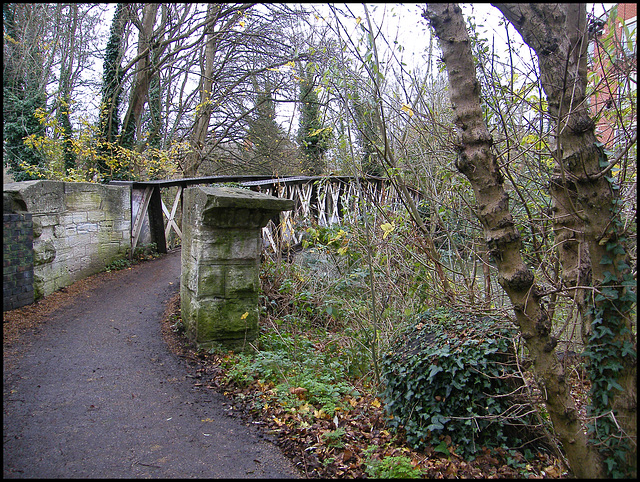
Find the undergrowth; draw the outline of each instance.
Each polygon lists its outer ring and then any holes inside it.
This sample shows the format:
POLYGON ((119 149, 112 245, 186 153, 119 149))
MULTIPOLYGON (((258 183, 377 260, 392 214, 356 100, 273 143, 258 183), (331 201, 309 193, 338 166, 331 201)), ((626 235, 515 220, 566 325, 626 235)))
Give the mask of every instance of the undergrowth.
POLYGON ((158 257, 159 255, 156 243, 150 243, 138 246, 134 250, 133 255, 131 259, 123 258, 117 259, 115 260, 105 267, 104 271, 108 272, 121 270, 128 268, 135 264, 158 257))
MULTIPOLYGON (((270 423, 310 444, 305 460, 323 454, 323 470, 335 475, 352 473, 359 476, 412 478, 435 473, 427 458, 417 459, 416 453, 389 448, 413 445, 427 454, 440 457, 466 457, 479 463, 485 458, 504 461, 504 475, 536 473, 528 461, 536 456, 536 451, 527 450, 527 457, 516 450, 523 440, 509 437, 500 429, 505 405, 491 395, 508 396, 493 383, 478 382, 459 407, 463 412, 449 414, 463 419, 455 424, 439 414, 418 432, 412 432, 410 418, 384 419, 384 410, 393 415, 393 404, 386 406, 392 385, 381 369, 382 354, 393 352, 393 345, 406 329, 424 320, 419 314, 443 303, 442 298, 431 296, 430 287, 436 278, 421 252, 421 245, 409 223, 389 215, 373 224, 375 237, 367 237, 363 229, 352 226, 309 227, 304 242, 305 250, 290 262, 268 258, 263 261, 261 273, 261 333, 251 352, 237 353, 212 350, 224 371, 223 383, 227 392, 234 391, 253 413, 274 413, 270 423), (467 430, 479 453, 469 450, 465 441, 437 431, 447 422, 452 431, 467 430), (363 406, 379 411, 379 428, 370 420, 360 420, 363 406), (368 423, 371 438, 356 443, 357 434, 348 425, 361 426, 368 423), (317 437, 309 436, 309 429, 326 426, 317 437), (365 449, 356 457, 355 448, 363 443, 372 450, 365 449), (474 419, 475 415, 490 415, 488 423, 474 419), (468 407, 483 406, 482 413, 468 407), (502 455, 496 455, 492 449, 498 449, 502 455)), ((465 362, 460 349, 447 352, 453 365, 462 364, 457 390, 464 393, 475 372, 486 370, 492 354, 510 349, 509 337, 492 339, 476 334, 463 342, 478 353, 465 362)), ((443 336, 468 321, 442 315, 440 320, 443 336)), ((396 399, 412 397, 411 388, 397 385, 396 399)), ((451 394, 442 392, 442 401, 451 394)), ((439 352, 428 356, 445 356, 439 352)))

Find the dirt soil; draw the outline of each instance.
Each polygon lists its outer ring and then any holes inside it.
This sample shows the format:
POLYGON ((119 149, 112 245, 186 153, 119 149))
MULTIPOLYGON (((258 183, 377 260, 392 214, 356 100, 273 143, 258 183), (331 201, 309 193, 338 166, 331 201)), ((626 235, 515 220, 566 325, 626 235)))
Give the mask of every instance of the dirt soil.
POLYGON ((38 303, 3 314, 3 477, 8 478, 170 478, 297 478, 302 475, 267 435, 256 425, 237 416, 228 400, 221 394, 197 382, 197 362, 190 351, 180 345, 169 327, 167 314, 176 310, 167 303, 171 298, 175 304, 179 287, 180 251, 120 271, 100 273, 53 294, 38 303))

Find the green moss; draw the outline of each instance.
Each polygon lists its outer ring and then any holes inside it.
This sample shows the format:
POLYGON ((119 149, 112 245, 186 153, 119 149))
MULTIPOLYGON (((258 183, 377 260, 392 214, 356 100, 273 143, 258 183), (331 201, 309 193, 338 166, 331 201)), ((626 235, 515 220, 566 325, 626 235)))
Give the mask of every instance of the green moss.
POLYGON ((257 295, 253 298, 237 299, 216 299, 197 302, 186 300, 183 306, 183 319, 192 340, 200 347, 207 346, 213 342, 220 343, 226 346, 235 345, 239 342, 252 341, 258 337, 258 303, 257 295))

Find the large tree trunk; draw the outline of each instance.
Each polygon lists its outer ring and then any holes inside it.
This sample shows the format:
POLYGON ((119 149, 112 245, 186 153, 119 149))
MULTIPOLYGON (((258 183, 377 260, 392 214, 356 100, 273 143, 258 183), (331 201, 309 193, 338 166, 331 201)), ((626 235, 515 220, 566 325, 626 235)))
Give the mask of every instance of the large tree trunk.
MULTIPOLYGON (((581 212, 577 211, 578 207, 577 194, 575 184, 568 181, 556 167, 549 185, 549 192, 551 196, 552 204, 554 240, 557 247, 558 258, 562 266, 562 279, 564 286, 568 289, 577 309, 577 313, 571 315, 574 320, 570 329, 578 328, 580 341, 583 347, 587 345, 591 330, 592 317, 588 316, 588 292, 586 288, 591 282, 591 261, 589 255, 588 244, 585 238, 585 226, 581 212)), ((572 341, 576 341, 576 337, 571 334, 572 341)))
POLYGON ((212 111, 211 98, 211 92, 213 84, 213 59, 216 51, 215 36, 214 28, 221 9, 220 4, 208 4, 207 19, 208 23, 206 29, 207 42, 204 48, 204 63, 200 85, 200 103, 196 109, 196 118, 190 139, 191 151, 186 155, 184 170, 184 177, 195 177, 199 166, 203 160, 203 152, 208 133, 210 120, 212 111))
MULTIPOLYGON (((609 163, 595 136, 595 124, 590 115, 586 94, 587 78, 587 54, 588 34, 585 4, 496 4, 526 42, 535 51, 539 60, 542 86, 547 96, 550 114, 556 123, 556 179, 563 179, 567 186, 575 186, 577 206, 570 214, 584 221, 584 235, 591 261, 593 296, 589 301, 594 307, 596 329, 589 345, 589 350, 604 355, 598 362, 602 364, 614 363, 620 365, 615 369, 599 374, 607 379, 603 388, 598 388, 595 379, 591 379, 598 392, 606 392, 604 404, 594 400, 594 417, 607 417, 601 421, 606 423, 613 418, 614 437, 620 436, 623 443, 627 442, 627 460, 633 477, 637 469, 637 417, 636 340, 633 334, 633 295, 629 294, 631 284, 635 285, 628 272, 627 256, 621 234, 619 191, 608 177, 609 163), (606 331, 611 332, 611 339, 600 336, 606 331), (619 384, 618 390, 611 382, 619 384)), ((599 367, 594 365, 592 373, 599 372, 599 367)), ((593 399, 599 398, 599 394, 593 393, 593 399)))
POLYGON ((195 177, 200 165, 215 144, 211 143, 207 147, 207 140, 213 107, 211 99, 212 95, 214 71, 214 58, 219 48, 219 44, 224 37, 232 28, 248 8, 253 5, 248 4, 222 9, 227 5, 218 3, 208 5, 207 14, 207 24, 205 28, 206 42, 204 49, 204 61, 202 67, 202 75, 200 85, 200 103, 196 108, 195 122, 189 139, 191 148, 184 161, 183 168, 184 177, 195 177))
MULTIPOLYGON (((72 79, 74 70, 73 66, 76 53, 76 35, 79 17, 78 4, 70 4, 68 8, 71 19, 71 25, 66 37, 62 41, 62 45, 60 65, 59 96, 57 100, 57 117, 63 140, 64 172, 68 173, 70 169, 75 168, 75 155, 73 151, 72 133, 72 128, 70 120, 71 100, 71 93, 73 85, 72 79)), ((63 14, 64 6, 58 6, 58 16, 63 14)))
POLYGON ((155 68, 150 61, 151 41, 153 34, 153 29, 159 5, 157 4, 146 4, 143 9, 143 16, 141 24, 139 25, 138 50, 138 55, 141 56, 136 65, 136 74, 134 84, 131 91, 128 109, 123 121, 122 130, 121 145, 128 148, 132 148, 136 139, 139 135, 140 123, 144 106, 147 100, 150 82, 155 68))
POLYGON ((428 4, 425 13, 437 35, 449 76, 450 95, 454 111, 456 125, 459 131, 459 155, 456 166, 469 180, 474 190, 489 252, 497 264, 500 285, 504 288, 513 304, 516 320, 533 362, 533 371, 544 396, 547 409, 556 432, 566 452, 574 474, 579 477, 603 476, 597 453, 588 443, 579 420, 562 368, 554 356, 556 341, 551 335, 551 321, 541 302, 541 293, 533 274, 524 263, 520 253, 521 240, 509 210, 509 198, 504 189, 496 158, 491 148, 493 142, 483 118, 480 101, 480 87, 476 76, 469 38, 460 8, 451 4, 428 4))

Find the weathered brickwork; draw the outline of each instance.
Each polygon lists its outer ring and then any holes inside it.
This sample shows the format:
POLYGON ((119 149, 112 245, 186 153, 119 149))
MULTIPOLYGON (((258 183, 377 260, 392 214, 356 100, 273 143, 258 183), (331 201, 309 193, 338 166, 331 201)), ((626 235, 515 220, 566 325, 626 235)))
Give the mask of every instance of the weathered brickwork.
POLYGON ((128 256, 131 244, 131 222, 130 191, 129 187, 111 186, 88 183, 72 183, 47 181, 27 181, 3 185, 3 200, 6 211, 31 214, 33 223, 33 293, 36 300, 102 270, 114 261, 128 256))
POLYGON ((9 311, 29 304, 34 301, 33 275, 33 232, 32 215, 28 213, 20 214, 5 214, 3 216, 3 311, 9 311))

